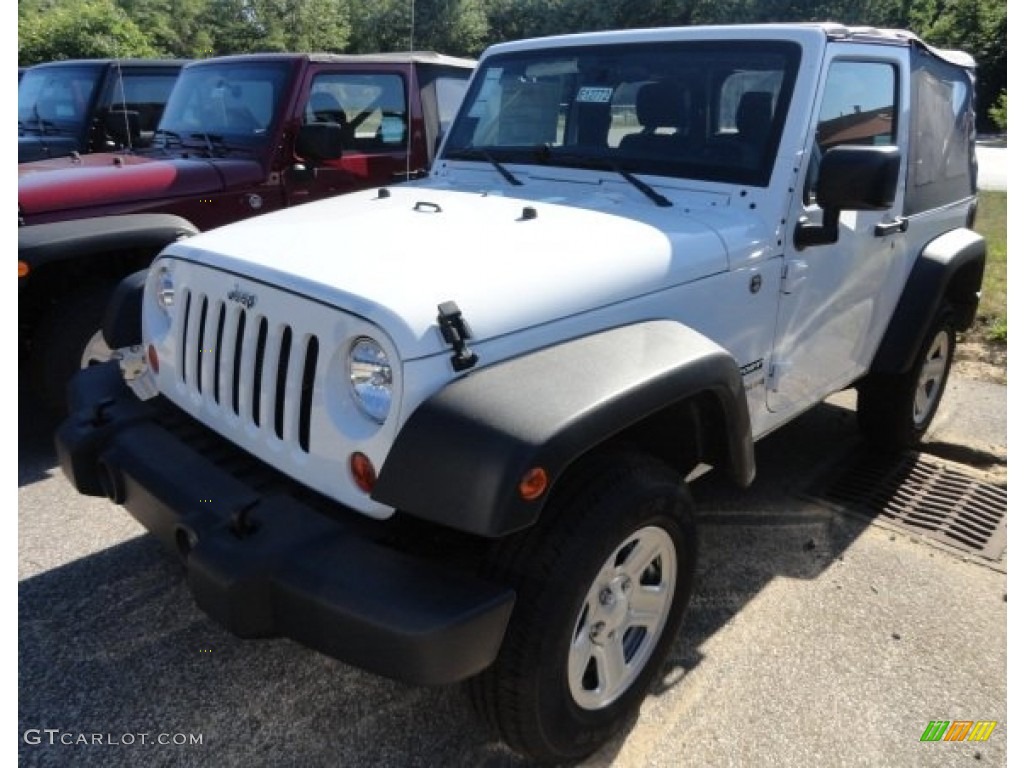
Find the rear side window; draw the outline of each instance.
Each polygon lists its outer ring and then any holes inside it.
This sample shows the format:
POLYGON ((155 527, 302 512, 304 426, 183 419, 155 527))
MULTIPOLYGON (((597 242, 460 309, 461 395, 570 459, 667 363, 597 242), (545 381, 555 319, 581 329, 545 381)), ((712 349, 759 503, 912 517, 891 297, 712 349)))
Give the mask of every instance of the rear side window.
POLYGON ((972 75, 970 71, 943 61, 921 50, 912 57, 912 90, 913 106, 910 124, 910 156, 905 207, 908 215, 964 199, 974 194, 976 186, 976 160, 973 149, 974 126, 975 122, 972 75))

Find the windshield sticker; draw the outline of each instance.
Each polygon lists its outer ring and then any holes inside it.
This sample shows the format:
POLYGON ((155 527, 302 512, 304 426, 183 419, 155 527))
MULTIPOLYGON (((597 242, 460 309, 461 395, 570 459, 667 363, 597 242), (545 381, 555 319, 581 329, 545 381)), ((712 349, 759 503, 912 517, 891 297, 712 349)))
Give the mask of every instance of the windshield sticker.
POLYGON ((599 87, 585 86, 580 88, 576 97, 576 101, 580 103, 608 103, 612 100, 613 89, 609 87, 599 87))

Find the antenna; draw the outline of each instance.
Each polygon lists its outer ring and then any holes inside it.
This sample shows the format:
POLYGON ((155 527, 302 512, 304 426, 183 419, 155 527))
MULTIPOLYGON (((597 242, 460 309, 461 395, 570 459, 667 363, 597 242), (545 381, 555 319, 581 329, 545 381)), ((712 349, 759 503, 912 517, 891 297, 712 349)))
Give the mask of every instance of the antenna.
POLYGON ((115 47, 115 65, 117 72, 117 88, 119 89, 121 101, 121 110, 124 121, 124 126, 126 139, 127 149, 129 153, 133 150, 131 143, 132 139, 128 115, 124 82, 119 53, 115 47))
POLYGON ((410 26, 409 49, 411 53, 414 49, 415 15, 415 0, 410 0, 410 26))
POLYGON ((409 47, 410 58, 409 63, 409 74, 406 86, 406 107, 407 111, 406 118, 407 123, 406 132, 406 162, 405 181, 411 180, 412 147, 412 137, 414 121, 412 109, 412 85, 414 81, 414 64, 412 55, 414 50, 415 18, 415 0, 410 0, 410 24, 409 47))

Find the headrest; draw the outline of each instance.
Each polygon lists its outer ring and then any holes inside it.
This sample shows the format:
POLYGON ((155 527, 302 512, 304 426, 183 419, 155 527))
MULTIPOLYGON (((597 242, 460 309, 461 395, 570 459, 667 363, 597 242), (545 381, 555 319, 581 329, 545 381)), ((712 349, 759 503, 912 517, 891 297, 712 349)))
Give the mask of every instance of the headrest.
POLYGON ((659 81, 645 84, 638 89, 636 100, 636 110, 638 122, 646 128, 669 127, 681 128, 687 124, 685 105, 685 91, 670 81, 659 81))
POLYGON ((755 91, 748 91, 741 96, 736 113, 736 126, 739 134, 762 133, 767 131, 772 119, 772 96, 771 92, 755 91))

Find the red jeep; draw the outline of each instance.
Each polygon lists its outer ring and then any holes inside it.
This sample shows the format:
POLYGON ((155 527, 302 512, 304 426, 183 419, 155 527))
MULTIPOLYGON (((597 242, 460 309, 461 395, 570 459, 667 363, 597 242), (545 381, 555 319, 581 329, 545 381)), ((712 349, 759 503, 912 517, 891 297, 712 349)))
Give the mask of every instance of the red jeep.
POLYGON ((457 110, 475 62, 429 52, 372 55, 262 54, 221 57, 193 63, 182 69, 149 148, 131 153, 102 153, 25 163, 19 166, 19 318, 21 349, 28 357, 33 392, 49 408, 63 408, 65 382, 75 370, 111 354, 99 330, 108 299, 121 278, 146 267, 162 247, 175 239, 261 213, 333 195, 416 177, 428 169, 439 138, 457 110))

